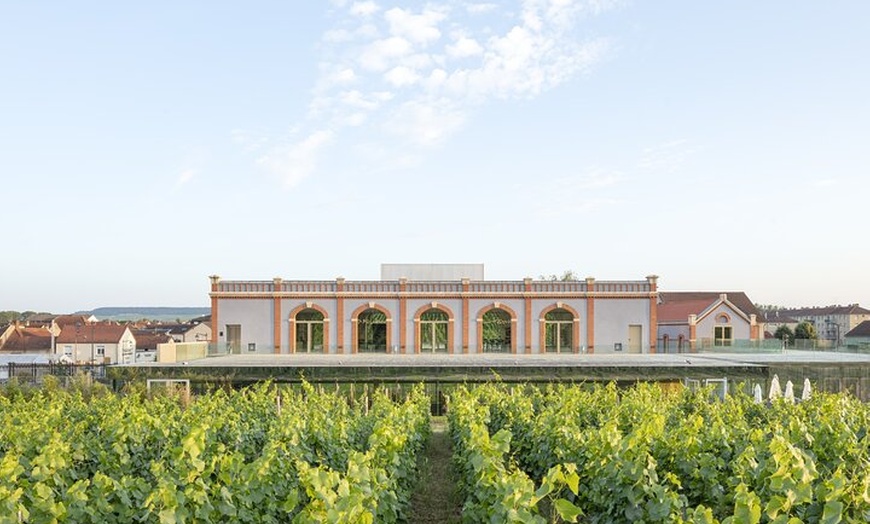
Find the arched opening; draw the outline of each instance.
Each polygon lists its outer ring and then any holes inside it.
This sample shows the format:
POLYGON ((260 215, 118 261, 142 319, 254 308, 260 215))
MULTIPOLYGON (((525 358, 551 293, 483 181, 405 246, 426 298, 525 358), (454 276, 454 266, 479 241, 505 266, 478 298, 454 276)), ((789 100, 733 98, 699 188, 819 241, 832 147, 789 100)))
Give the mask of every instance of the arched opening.
POLYGON ((545 340, 545 352, 565 353, 569 353, 573 352, 573 343, 574 315, 570 312, 561 308, 557 308, 546 313, 544 318, 545 340))
POLYGON ((313 308, 307 308, 297 313, 295 317, 295 351, 305 353, 324 352, 324 341, 325 325, 323 313, 313 308))
POLYGON ((669 344, 670 339, 669 335, 665 334, 664 334, 662 338, 662 352, 667 353, 671 352, 670 351, 669 344))
POLYGON ((447 313, 438 309, 433 308, 423 312, 420 316, 420 351, 429 353, 442 352, 448 352, 449 317, 447 313))
POLYGON ((481 326, 482 334, 482 346, 481 348, 483 352, 511 352, 512 334, 512 324, 510 314, 501 309, 493 308, 483 314, 481 326))
POLYGON ((364 311, 358 315, 357 348, 359 352, 379 352, 386 353, 388 349, 387 322, 386 314, 379 310, 371 308, 364 311))

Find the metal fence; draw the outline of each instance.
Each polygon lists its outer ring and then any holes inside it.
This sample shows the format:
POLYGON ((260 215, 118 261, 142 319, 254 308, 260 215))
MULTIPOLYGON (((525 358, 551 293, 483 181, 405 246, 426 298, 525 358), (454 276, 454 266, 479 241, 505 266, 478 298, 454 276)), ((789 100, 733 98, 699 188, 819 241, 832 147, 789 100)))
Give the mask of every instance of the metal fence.
POLYGON ((7 364, 7 379, 16 378, 19 382, 34 383, 41 383, 44 377, 48 376, 63 377, 73 377, 79 375, 88 375, 92 378, 98 380, 106 380, 106 364, 74 364, 52 363, 17 363, 11 362, 7 364))

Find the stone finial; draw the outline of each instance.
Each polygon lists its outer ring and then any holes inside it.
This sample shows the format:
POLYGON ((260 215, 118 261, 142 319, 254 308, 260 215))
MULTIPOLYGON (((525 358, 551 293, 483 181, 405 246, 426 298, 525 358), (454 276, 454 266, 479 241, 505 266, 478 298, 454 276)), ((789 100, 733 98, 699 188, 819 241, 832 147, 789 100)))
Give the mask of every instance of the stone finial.
POLYGON ((220 276, 218 275, 210 275, 209 278, 212 284, 218 284, 220 281, 220 276))

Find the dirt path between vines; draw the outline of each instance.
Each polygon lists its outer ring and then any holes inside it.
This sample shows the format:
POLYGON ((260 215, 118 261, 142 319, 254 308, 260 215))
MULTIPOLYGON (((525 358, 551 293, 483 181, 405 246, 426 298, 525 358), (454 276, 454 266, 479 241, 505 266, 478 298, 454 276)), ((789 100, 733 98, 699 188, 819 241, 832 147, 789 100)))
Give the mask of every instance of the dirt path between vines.
POLYGON ((451 457, 452 451, 445 417, 433 417, 431 422, 432 434, 420 462, 419 469, 420 483, 411 497, 408 522, 412 524, 461 523, 461 503, 451 469, 451 457))

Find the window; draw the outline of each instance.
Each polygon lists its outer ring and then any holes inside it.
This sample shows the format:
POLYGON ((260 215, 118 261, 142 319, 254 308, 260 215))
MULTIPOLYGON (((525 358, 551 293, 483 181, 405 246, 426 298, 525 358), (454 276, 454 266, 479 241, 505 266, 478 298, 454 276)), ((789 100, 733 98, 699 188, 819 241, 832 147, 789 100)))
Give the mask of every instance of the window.
POLYGON ((428 352, 447 351, 448 339, 448 317, 447 313, 433 308, 423 313, 420 317, 420 343, 422 352, 428 352))
POLYGON ((248 343, 248 351, 251 352, 255 352, 256 350, 256 343, 248 343))
POLYGON ((732 345, 732 326, 714 326, 714 347, 727 347, 732 345))
POLYGON ((73 346, 69 345, 65 345, 63 349, 63 354, 66 356, 71 358, 73 355, 73 346))
POLYGON ((324 352, 324 315, 320 312, 311 308, 300 311, 295 317, 296 325, 296 352, 324 352))
POLYGON ((105 354, 105 346, 103 345, 97 345, 96 348, 96 355, 101 357, 106 355, 105 354))
POLYGON ((511 352, 511 320, 510 316, 507 312, 500 309, 492 309, 483 314, 482 320, 482 348, 483 352, 511 352))
POLYGON ((362 352, 387 352, 387 325, 385 313, 375 309, 367 309, 358 316, 358 350, 362 352))
POLYGON ((563 309, 556 309, 546 314, 544 323, 545 333, 545 347, 547 352, 573 352, 573 325, 574 317, 570 312, 563 309))

